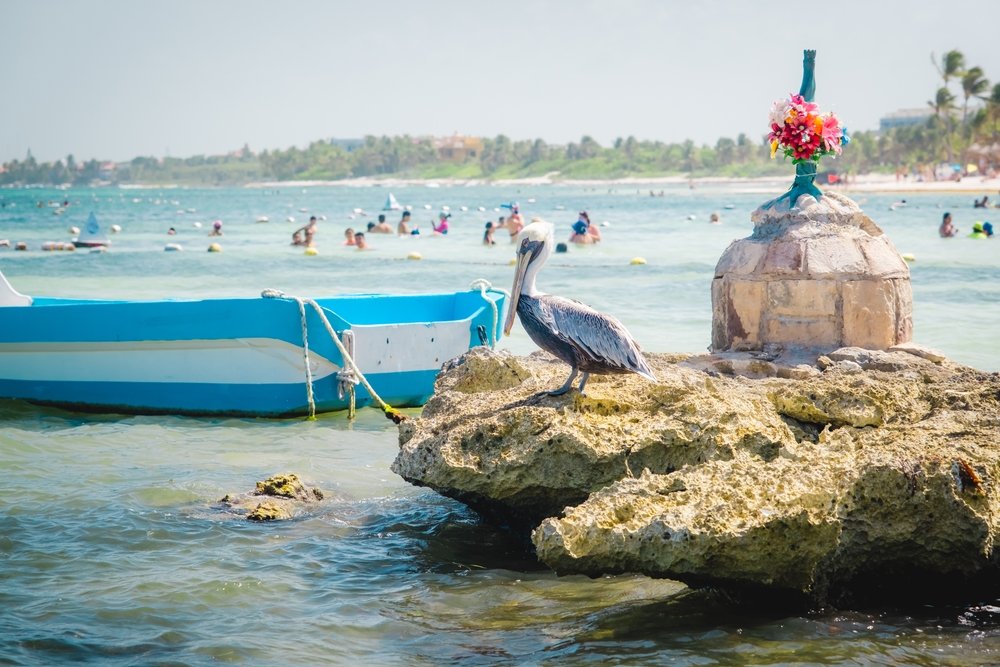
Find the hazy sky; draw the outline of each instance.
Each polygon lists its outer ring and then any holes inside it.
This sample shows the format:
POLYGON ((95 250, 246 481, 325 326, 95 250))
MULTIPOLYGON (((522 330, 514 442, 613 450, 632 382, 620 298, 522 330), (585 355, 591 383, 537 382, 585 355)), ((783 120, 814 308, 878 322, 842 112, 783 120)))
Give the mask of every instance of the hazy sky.
POLYGON ((456 133, 568 142, 588 133, 604 145, 630 133, 640 139, 707 142, 744 132, 756 139, 764 133, 771 101, 799 88, 802 48, 817 48, 817 103, 838 113, 850 129, 875 129, 880 116, 897 109, 925 106, 940 83, 929 57, 957 47, 993 81, 1000 81, 1000 0, 846 0, 842 1, 660 0, 335 1, 321 0, 0 0, 0 161, 23 158, 29 148, 39 161, 65 157, 125 160, 141 155, 182 157, 225 152, 247 143, 256 150, 301 146, 320 138, 389 134, 440 135, 456 133))

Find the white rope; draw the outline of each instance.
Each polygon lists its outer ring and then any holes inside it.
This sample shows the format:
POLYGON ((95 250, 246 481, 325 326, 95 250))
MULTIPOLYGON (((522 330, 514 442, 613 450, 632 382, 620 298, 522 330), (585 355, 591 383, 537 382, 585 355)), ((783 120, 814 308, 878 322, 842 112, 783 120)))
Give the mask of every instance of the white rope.
POLYGON ((490 334, 490 347, 495 348, 497 339, 500 333, 499 328, 499 312, 495 301, 487 296, 487 290, 494 289, 504 294, 506 298, 506 303, 510 304, 510 294, 506 290, 500 289, 495 289, 488 280, 480 278, 473 281, 468 288, 471 290, 479 290, 483 299, 489 304, 492 310, 493 324, 490 334))
MULTIPOLYGON (((337 373, 338 387, 338 398, 343 399, 346 391, 349 398, 348 415, 348 419, 353 419, 356 414, 356 395, 355 386, 360 382, 352 370, 343 368, 337 373)), ((345 347, 349 347, 349 352, 354 348, 353 344, 354 340, 352 331, 348 330, 343 333, 343 340, 345 347)))
MULTIPOLYGON (((331 325, 322 308, 314 299, 288 295, 279 290, 269 288, 262 291, 262 298, 288 299, 297 302, 300 316, 303 344, 303 354, 306 377, 307 398, 309 407, 309 419, 315 419, 315 402, 312 373, 309 359, 308 330, 305 306, 309 305, 314 309, 341 354, 344 363, 343 368, 337 375, 341 394, 346 386, 349 393, 348 417, 353 418, 355 411, 355 394, 353 386, 359 383, 363 385, 373 399, 393 421, 400 421, 405 418, 395 410, 376 393, 331 325)), ((500 331, 500 322, 499 311, 495 301, 487 296, 487 290, 495 290, 504 294, 509 305, 510 294, 506 290, 493 288, 490 282, 484 279, 476 279, 470 285, 469 290, 478 289, 482 297, 490 306, 493 320, 489 338, 491 348, 495 348, 500 331)))
MULTIPOLYGON (((307 396, 309 403, 310 420, 315 418, 315 404, 309 359, 305 305, 311 306, 315 311, 341 354, 344 364, 344 368, 354 375, 352 379, 345 375, 340 379, 359 382, 363 385, 373 399, 393 421, 397 422, 406 419, 380 397, 367 380, 344 345, 340 340, 321 307, 314 299, 287 295, 279 290, 271 289, 264 289, 260 295, 264 298, 277 298, 293 300, 298 304, 302 324, 304 353, 306 372, 307 396)), ((353 408, 353 390, 351 403, 353 408)))
POLYGON ((306 386, 309 409, 309 419, 315 419, 315 404, 312 373, 309 356, 307 321, 304 305, 301 300, 297 300, 300 316, 303 344, 303 355, 306 378, 306 386))

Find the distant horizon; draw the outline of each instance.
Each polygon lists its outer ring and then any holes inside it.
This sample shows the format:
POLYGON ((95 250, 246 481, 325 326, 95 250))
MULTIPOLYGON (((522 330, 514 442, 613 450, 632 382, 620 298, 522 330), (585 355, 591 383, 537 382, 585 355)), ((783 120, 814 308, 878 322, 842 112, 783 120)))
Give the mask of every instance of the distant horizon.
POLYGON ((817 48, 817 102, 854 130, 875 130, 880 116, 902 109, 923 108, 942 82, 930 59, 956 47, 994 83, 1000 80, 1000 50, 993 48, 1000 7, 994 0, 956 0, 947 4, 849 0, 810 16, 799 16, 784 2, 624 0, 613 5, 597 0, 512 0, 502 5, 470 5, 453 0, 417 5, 399 0, 363 4, 292 0, 277 5, 263 0, 174 1, 77 3, 70 0, 6 0, 0 8, 7 35, 0 45, 0 87, 11 101, 0 108, 0 163, 24 159, 29 149, 40 163, 64 159, 127 161, 136 157, 183 157, 224 154, 247 144, 256 151, 281 150, 329 137, 498 135, 564 145, 589 135, 604 147, 629 134, 643 141, 711 145, 720 137, 763 136, 770 104, 800 86, 802 48, 817 48))
MULTIPOLYGON (((95 160, 103 162, 127 163, 137 158, 172 159, 187 159, 200 156, 209 157, 220 157, 234 154, 248 147, 253 155, 259 155, 263 152, 284 151, 294 148, 304 149, 316 141, 322 141, 332 144, 340 142, 363 142, 367 136, 382 137, 398 137, 409 136, 415 139, 440 139, 453 136, 492 139, 499 135, 475 135, 456 132, 445 135, 419 134, 406 133, 389 135, 385 134, 370 134, 356 137, 334 136, 313 139, 301 144, 256 148, 246 141, 238 147, 232 147, 216 153, 196 152, 188 155, 152 154, 135 155, 121 160, 102 156, 81 156, 69 153, 53 159, 41 160, 36 156, 29 145, 24 156, 0 161, 0 164, 26 160, 28 150, 38 162, 53 162, 66 159, 71 154, 76 162, 95 160)), ((562 142, 551 142, 542 137, 514 137, 507 135, 510 140, 516 142, 541 140, 550 146, 559 147, 578 142, 585 136, 594 136, 585 134, 573 140, 562 142)), ((735 140, 739 135, 721 136, 712 141, 700 142, 692 141, 699 146, 712 146, 720 139, 727 138, 735 140)), ((688 139, 670 142, 654 139, 648 139, 635 136, 638 142, 655 142, 684 144, 688 139)), ((602 147, 611 147, 618 138, 626 139, 635 135, 623 134, 615 137, 612 141, 605 143, 595 139, 602 147)), ((762 131, 757 137, 746 135, 756 144, 762 144, 767 133, 762 131)), ((914 111, 917 109, 900 109, 899 111, 914 111)))

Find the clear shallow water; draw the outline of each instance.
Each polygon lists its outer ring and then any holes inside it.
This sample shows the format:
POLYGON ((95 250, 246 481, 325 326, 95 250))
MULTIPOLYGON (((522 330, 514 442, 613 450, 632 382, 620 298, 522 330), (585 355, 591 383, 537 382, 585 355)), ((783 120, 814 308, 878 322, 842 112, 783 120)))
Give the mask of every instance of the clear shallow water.
MULTIPOLYGON (((403 482, 387 469, 397 450, 395 428, 375 411, 363 410, 352 425, 340 415, 323 415, 317 422, 84 415, 0 401, 0 610, 0 663, 48 664, 83 660, 103 664, 305 663, 370 664, 678 663, 683 664, 982 664, 1000 661, 1000 608, 927 607, 914 610, 793 613, 736 605, 724 598, 641 577, 559 578, 539 566, 512 537, 481 524, 464 506, 403 482), (295 521, 266 525, 243 523, 212 507, 225 493, 248 491, 257 479, 289 469, 328 492, 328 500, 295 521)), ((448 238, 371 237, 375 252, 360 253, 339 245, 352 208, 379 209, 386 189, 318 188, 301 189, 0 191, 0 237, 29 242, 30 253, 0 250, 0 268, 20 290, 31 294, 122 297, 255 295, 268 286, 307 296, 347 291, 420 291, 461 289, 478 276, 509 288, 509 244, 486 249, 478 243, 487 214, 458 211, 518 199, 524 212, 556 222, 567 237, 577 209, 588 208, 594 221, 610 220, 602 245, 555 256, 540 278, 543 289, 579 298, 622 318, 647 350, 698 351, 707 347, 711 314, 708 287, 716 260, 729 241, 750 233, 749 212, 768 196, 723 189, 670 189, 664 198, 636 195, 635 188, 499 187, 393 189, 400 202, 414 204, 416 223, 428 227, 423 203, 453 208, 452 231, 448 238), (40 252, 41 241, 68 239, 67 226, 82 226, 89 210, 123 229, 109 254, 40 252), (312 214, 323 215, 315 258, 287 245, 291 231, 312 214), (224 220, 223 253, 209 255, 207 229, 215 217, 224 220), (73 203, 61 217, 34 203, 65 198, 73 203), (162 252, 168 241, 185 245, 182 253, 162 252), (720 211, 724 225, 706 224, 711 211, 720 211), (634 255, 647 258, 646 266, 628 266, 634 255), (404 260, 416 248, 424 260, 404 260)), ((994 371, 1000 363, 991 345, 1000 322, 1000 242, 936 238, 936 227, 945 208, 966 231, 975 218, 970 196, 907 196, 909 207, 889 212, 893 196, 857 196, 902 252, 912 253, 917 341, 940 348, 957 360, 994 371)), ((504 346, 525 353, 532 345, 518 330, 504 346)))

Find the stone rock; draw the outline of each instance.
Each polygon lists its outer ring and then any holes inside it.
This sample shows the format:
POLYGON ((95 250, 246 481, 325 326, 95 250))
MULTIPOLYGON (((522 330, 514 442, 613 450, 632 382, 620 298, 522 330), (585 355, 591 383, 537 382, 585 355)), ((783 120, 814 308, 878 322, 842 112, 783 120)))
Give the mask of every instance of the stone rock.
POLYGON ((256 521, 263 521, 284 520, 292 518, 292 514, 290 510, 286 505, 277 503, 272 501, 266 501, 259 504, 247 514, 247 520, 256 521))
MULTIPOLYGON (((785 378, 764 374, 754 378, 720 372, 712 365, 727 359, 648 354, 657 383, 635 376, 592 376, 585 397, 575 392, 559 397, 535 395, 563 383, 566 366, 540 354, 517 360, 527 377, 520 386, 469 393, 454 388, 479 385, 460 359, 439 377, 434 397, 421 417, 400 429, 400 450, 392 469, 409 481, 463 501, 488 518, 531 533, 540 559, 561 573, 603 574, 630 571, 702 585, 786 592, 824 601, 852 592, 911 587, 915 576, 961 590, 977 577, 998 578, 1000 553, 994 549, 1000 528, 1000 376, 900 352, 841 350, 824 370, 778 357, 763 362, 777 369, 799 369, 802 375, 785 378)), ((478 347, 471 368, 490 369, 494 352, 478 347)), ((743 369, 750 368, 750 355, 743 355, 743 369)))
POLYGON ((318 489, 307 489, 295 473, 286 473, 272 476, 256 483, 255 494, 306 501, 323 500, 323 493, 318 489))
POLYGON ((221 508, 254 521, 265 521, 289 519, 300 513, 304 505, 322 500, 326 496, 320 489, 306 486, 295 473, 282 473, 257 482, 254 492, 242 494, 228 494, 218 502, 221 508))
POLYGON ((840 370, 845 373, 853 374, 862 372, 864 370, 861 365, 854 361, 846 359, 835 362, 835 366, 840 370))
POLYGON ((825 351, 847 345, 883 350, 912 338, 912 299, 908 266, 882 231, 851 199, 832 191, 817 200, 803 195, 793 208, 783 201, 777 205, 766 205, 753 213, 754 231, 750 237, 733 242, 718 261, 712 286, 713 317, 712 348, 716 352, 764 349, 767 344, 794 345, 825 351))
POLYGON ((836 362, 852 362, 864 370, 899 371, 904 370, 912 365, 912 360, 906 353, 889 351, 871 350, 858 347, 845 347, 829 352, 826 356, 836 362))
POLYGON ((518 387, 472 394, 454 389, 468 385, 467 371, 459 370, 468 363, 477 368, 491 368, 480 357, 500 356, 486 348, 474 348, 438 377, 433 398, 425 405, 421 418, 400 426, 400 451, 391 469, 415 485, 428 486, 506 524, 531 528, 543 518, 557 514, 565 506, 582 502, 589 493, 644 467, 664 473, 712 457, 731 457, 734 449, 747 448, 772 457, 789 431, 779 415, 763 409, 768 397, 729 395, 730 380, 676 365, 687 355, 652 355, 648 357, 660 381, 654 384, 637 376, 591 376, 585 397, 575 392, 559 397, 534 395, 557 387, 566 379, 566 365, 542 354, 519 360, 530 376, 518 387), (650 414, 663 413, 661 419, 648 420, 650 414), (764 419, 750 416, 766 412, 764 419))
POLYGON ((896 345, 889 348, 888 352, 903 352, 917 356, 931 361, 935 363, 941 363, 947 361, 947 357, 944 354, 937 350, 911 342, 896 345))

